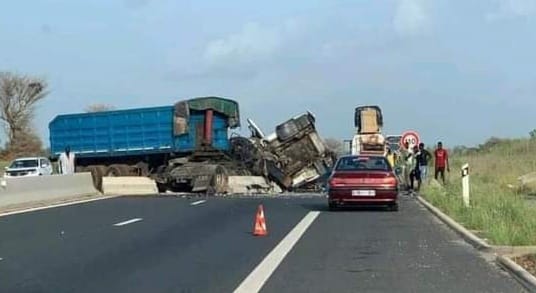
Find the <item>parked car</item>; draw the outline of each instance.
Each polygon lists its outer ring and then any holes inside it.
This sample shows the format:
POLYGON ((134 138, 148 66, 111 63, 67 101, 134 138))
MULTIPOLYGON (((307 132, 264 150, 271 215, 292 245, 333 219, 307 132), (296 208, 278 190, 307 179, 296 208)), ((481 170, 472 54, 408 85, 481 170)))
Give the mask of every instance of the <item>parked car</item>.
POLYGON ((328 203, 331 211, 341 206, 357 205, 368 206, 384 206, 393 211, 398 211, 398 182, 393 170, 385 157, 376 155, 352 155, 339 158, 328 181, 328 203))
POLYGON ((10 163, 10 165, 5 168, 4 176, 8 178, 13 177, 26 177, 31 176, 52 175, 53 171, 52 165, 48 158, 42 157, 26 157, 24 158, 18 158, 10 163))

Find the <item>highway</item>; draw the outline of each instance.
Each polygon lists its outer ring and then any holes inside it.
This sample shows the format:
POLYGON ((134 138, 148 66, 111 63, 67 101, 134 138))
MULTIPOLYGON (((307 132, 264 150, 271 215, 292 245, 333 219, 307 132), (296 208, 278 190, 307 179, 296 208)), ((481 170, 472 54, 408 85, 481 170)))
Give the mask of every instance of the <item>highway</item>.
POLYGON ((117 198, 0 217, 0 292, 234 292, 251 292, 247 288, 260 288, 262 292, 525 292, 522 286, 438 221, 412 198, 402 195, 399 213, 371 210, 327 211, 325 199, 319 196, 299 196, 292 198, 187 198, 154 196, 117 198), (257 206, 263 203, 269 236, 255 237, 251 235, 257 206))

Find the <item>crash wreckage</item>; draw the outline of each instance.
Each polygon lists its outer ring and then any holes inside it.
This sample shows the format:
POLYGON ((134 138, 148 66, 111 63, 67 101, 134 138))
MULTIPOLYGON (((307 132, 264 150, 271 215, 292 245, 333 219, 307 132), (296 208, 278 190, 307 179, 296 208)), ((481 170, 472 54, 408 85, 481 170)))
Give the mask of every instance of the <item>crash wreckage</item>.
POLYGON ((248 119, 248 126, 251 131, 251 137, 231 136, 230 131, 241 126, 238 102, 233 100, 216 97, 203 97, 181 101, 171 106, 144 108, 102 112, 59 115, 49 124, 51 151, 51 159, 57 159, 66 146, 76 153, 77 172, 91 172, 96 189, 102 190, 102 178, 108 176, 146 176, 154 179, 160 192, 170 191, 215 194, 292 191, 302 189, 318 189, 322 179, 328 174, 335 161, 335 154, 328 148, 315 129, 315 117, 310 111, 295 117, 275 127, 275 132, 266 136, 252 120, 248 119))

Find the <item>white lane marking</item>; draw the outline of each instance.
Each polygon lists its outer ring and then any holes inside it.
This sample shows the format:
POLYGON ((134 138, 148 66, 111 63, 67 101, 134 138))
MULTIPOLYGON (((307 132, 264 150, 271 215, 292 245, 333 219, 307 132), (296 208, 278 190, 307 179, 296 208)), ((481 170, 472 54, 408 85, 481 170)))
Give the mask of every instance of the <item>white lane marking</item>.
POLYGON ((205 200, 201 200, 191 203, 192 207, 193 206, 205 203, 207 201, 205 200))
POLYGON ((122 226, 137 222, 144 220, 141 218, 135 218, 133 219, 132 219, 125 221, 114 224, 114 226, 122 226))
POLYGON ((7 212, 0 213, 0 217, 5 216, 36 211, 41 210, 53 208, 79 204, 85 203, 102 200, 116 198, 121 196, 117 196, 115 195, 113 196, 103 196, 98 198, 94 198, 85 200, 74 201, 70 202, 55 204, 50 205, 46 206, 37 207, 29 208, 7 212))
POLYGON ((0 261, 2 261, 4 259, 0 257, 0 261))
POLYGON ((297 242, 306 231, 307 229, 314 221, 321 212, 313 211, 307 214, 285 237, 241 283, 234 291, 234 293, 242 293, 259 292, 265 283, 279 265, 297 242))

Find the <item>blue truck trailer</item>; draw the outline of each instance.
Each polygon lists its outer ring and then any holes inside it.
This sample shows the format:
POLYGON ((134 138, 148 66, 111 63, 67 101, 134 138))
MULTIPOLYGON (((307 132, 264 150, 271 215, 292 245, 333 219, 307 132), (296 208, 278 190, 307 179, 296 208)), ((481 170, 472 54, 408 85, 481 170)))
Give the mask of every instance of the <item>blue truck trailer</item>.
POLYGON ((223 187, 224 175, 233 174, 248 174, 247 169, 228 156, 230 146, 229 131, 240 126, 239 105, 234 100, 217 97, 203 97, 181 101, 173 105, 168 106, 88 113, 60 115, 54 118, 49 125, 52 160, 57 159, 67 146, 76 154, 76 172, 91 172, 96 188, 102 189, 102 176, 148 176, 155 179, 161 192, 167 189, 186 191, 197 191, 210 190, 216 192, 223 187))

